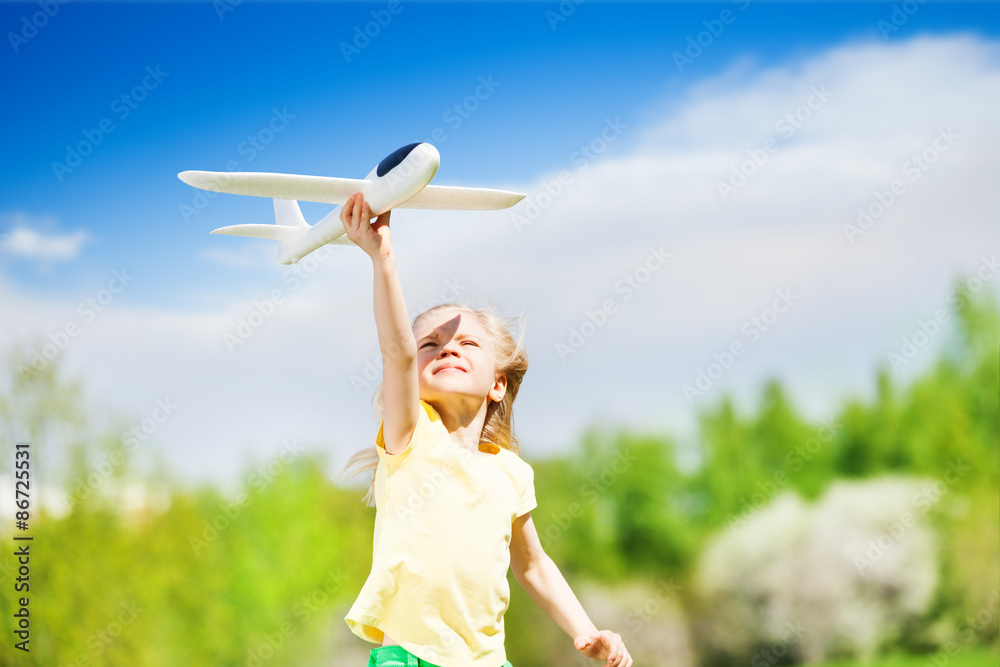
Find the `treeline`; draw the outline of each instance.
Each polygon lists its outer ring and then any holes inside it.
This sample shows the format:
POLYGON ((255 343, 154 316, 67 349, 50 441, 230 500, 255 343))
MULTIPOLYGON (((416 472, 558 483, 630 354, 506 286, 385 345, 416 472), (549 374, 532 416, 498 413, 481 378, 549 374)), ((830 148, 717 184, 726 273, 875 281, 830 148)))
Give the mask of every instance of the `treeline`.
POLYGON ((970 294, 960 286, 956 307, 957 331, 934 364, 908 387, 899 386, 886 366, 877 370, 877 395, 869 402, 853 398, 828 418, 813 424, 801 416, 778 381, 766 382, 756 412, 741 416, 728 395, 699 415, 699 443, 704 462, 694 474, 683 474, 675 464, 677 444, 671 437, 592 430, 571 457, 533 462, 540 484, 537 520, 543 540, 577 571, 604 576, 624 576, 642 569, 656 575, 687 569, 706 537, 717 530, 743 523, 783 490, 793 490, 807 499, 815 499, 836 479, 864 479, 886 474, 903 474, 939 480, 960 461, 967 467, 958 486, 962 494, 994 496, 1000 483, 1000 314, 993 294, 970 294), (566 531, 561 525, 578 513, 566 531))
MULTIPOLYGON (((155 460, 142 462, 122 439, 126 429, 119 418, 97 419, 88 410, 82 385, 63 379, 54 363, 27 377, 16 374, 24 353, 13 350, 5 363, 10 388, 0 396, 4 475, 12 472, 14 439, 31 439, 38 468, 49 482, 74 491, 64 517, 32 516, 31 625, 30 655, 15 650, 13 615, 19 606, 11 583, 18 569, 11 547, 0 552, 0 663, 52 665, 278 665, 335 664, 341 649, 330 640, 370 647, 346 634, 342 616, 369 572, 374 510, 361 505, 362 487, 342 488, 329 479, 333 467, 322 457, 300 455, 274 468, 266 483, 252 483, 250 470, 237 497, 223 496, 214 488, 189 489, 160 473, 155 460), (143 483, 161 503, 129 510, 133 483, 143 483)), ((886 364, 877 371, 877 395, 871 400, 851 400, 819 424, 803 417, 778 381, 766 382, 754 412, 742 415, 728 396, 699 415, 700 466, 688 473, 677 465, 678 444, 672 436, 593 428, 570 456, 530 461, 535 470, 538 507, 532 514, 544 546, 571 582, 587 580, 614 584, 675 581, 681 608, 695 605, 692 573, 707 543, 723 531, 745 525, 786 490, 815 500, 836 481, 899 474, 937 481, 961 465, 961 479, 949 487, 948 507, 959 508, 939 520, 942 580, 927 627, 957 627, 962 617, 983 608, 1000 575, 1000 313, 995 296, 985 290, 973 294, 964 283, 956 286, 953 332, 942 353, 916 381, 902 387, 886 364)), ((506 618, 508 658, 518 667, 544 665, 545 642, 567 641, 511 578, 512 608, 506 618)), ((10 546, 11 517, 2 518, 0 540, 10 546)), ((975 639, 983 644, 996 643, 996 625, 975 639)), ((902 647, 925 651, 933 645, 909 643, 902 647)))

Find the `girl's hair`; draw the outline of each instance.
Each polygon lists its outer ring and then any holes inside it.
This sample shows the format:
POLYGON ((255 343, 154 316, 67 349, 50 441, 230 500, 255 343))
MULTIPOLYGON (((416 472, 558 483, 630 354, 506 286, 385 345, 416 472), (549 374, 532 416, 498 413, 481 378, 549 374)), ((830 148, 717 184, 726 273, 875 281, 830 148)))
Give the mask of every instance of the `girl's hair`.
MULTIPOLYGON (((512 406, 528 366, 528 357, 523 343, 524 331, 522 327, 516 342, 512 336, 504 318, 494 313, 492 306, 472 308, 456 303, 445 303, 433 307, 416 316, 411 323, 411 329, 415 329, 417 322, 431 313, 445 309, 461 310, 477 318, 485 329, 489 345, 496 358, 496 374, 502 374, 506 379, 506 390, 503 398, 500 402, 489 401, 480 443, 491 443, 520 455, 519 444, 513 429, 513 419, 512 406)), ((352 455, 338 474, 338 478, 352 478, 368 470, 372 470, 372 478, 363 501, 369 507, 374 505, 374 478, 379 459, 377 445, 359 451, 352 455), (354 469, 344 477, 348 469, 354 469)), ((382 383, 380 383, 373 397, 379 422, 383 419, 384 411, 382 396, 382 383)))

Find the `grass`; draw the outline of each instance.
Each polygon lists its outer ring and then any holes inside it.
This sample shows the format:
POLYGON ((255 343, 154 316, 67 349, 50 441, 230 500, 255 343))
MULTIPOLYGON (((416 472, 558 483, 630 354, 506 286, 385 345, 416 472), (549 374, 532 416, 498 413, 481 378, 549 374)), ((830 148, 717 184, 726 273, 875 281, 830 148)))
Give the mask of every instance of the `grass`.
POLYGON ((944 652, 934 653, 925 655, 895 654, 878 657, 867 663, 859 663, 855 661, 832 662, 824 663, 821 667, 858 667, 862 664, 866 667, 998 667, 1000 663, 1000 648, 994 646, 992 649, 982 648, 968 648, 950 656, 944 652))

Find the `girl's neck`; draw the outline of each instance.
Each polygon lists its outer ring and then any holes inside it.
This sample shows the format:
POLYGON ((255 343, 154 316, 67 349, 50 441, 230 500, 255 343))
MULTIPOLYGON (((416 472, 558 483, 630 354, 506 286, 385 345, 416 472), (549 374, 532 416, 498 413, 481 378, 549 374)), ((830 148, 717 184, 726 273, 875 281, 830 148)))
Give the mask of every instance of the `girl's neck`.
POLYGON ((478 406, 460 401, 436 401, 432 406, 441 418, 442 422, 455 442, 474 453, 478 451, 486 416, 487 400, 478 406))

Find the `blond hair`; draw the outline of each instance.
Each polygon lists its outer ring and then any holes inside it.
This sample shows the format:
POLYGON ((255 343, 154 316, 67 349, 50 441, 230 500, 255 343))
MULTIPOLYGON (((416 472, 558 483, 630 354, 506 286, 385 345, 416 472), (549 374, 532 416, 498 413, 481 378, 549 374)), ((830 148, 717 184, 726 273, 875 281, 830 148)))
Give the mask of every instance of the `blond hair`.
MULTIPOLYGON (((512 407, 528 366, 528 356, 523 344, 524 332, 522 327, 516 342, 511 334, 505 320, 509 319, 496 314, 492 306, 474 308, 455 303, 445 303, 430 308, 416 316, 411 323, 411 330, 415 330, 417 322, 431 313, 445 309, 459 310, 470 314, 478 319, 486 332, 488 345, 495 355, 495 375, 503 375, 506 380, 506 391, 501 401, 489 401, 480 443, 492 443, 520 456, 519 442, 514 432, 512 407)), ((374 478, 379 459, 377 445, 358 451, 349 458, 336 477, 343 479, 352 478, 371 469, 372 475, 368 490, 362 501, 369 507, 374 505, 374 478)), ((384 416, 381 381, 372 397, 380 423, 384 416)))

